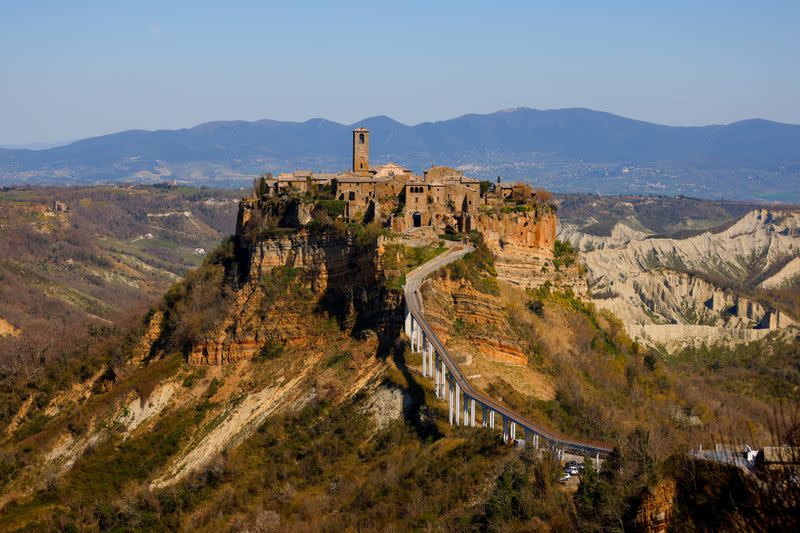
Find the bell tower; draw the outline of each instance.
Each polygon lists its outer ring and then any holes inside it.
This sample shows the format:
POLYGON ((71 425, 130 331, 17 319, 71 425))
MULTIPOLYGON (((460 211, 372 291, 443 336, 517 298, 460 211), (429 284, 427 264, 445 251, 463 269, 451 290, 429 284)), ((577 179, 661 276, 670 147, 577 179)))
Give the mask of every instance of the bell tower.
POLYGON ((360 173, 369 173, 369 130, 362 128, 353 129, 353 172, 360 173))

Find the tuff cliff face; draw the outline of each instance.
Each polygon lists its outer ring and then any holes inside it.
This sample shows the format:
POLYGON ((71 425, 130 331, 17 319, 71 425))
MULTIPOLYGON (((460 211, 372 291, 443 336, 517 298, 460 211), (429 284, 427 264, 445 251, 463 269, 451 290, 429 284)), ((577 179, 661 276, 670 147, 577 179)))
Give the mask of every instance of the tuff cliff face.
MULTIPOLYGON (((285 309, 270 305, 268 291, 259 281, 279 267, 297 275, 319 306, 352 328, 369 316, 372 320, 387 316, 399 303, 399 296, 384 288, 385 275, 381 266, 382 246, 357 246, 355 236, 345 231, 309 229, 304 227, 310 220, 309 209, 298 203, 261 205, 255 200, 242 200, 237 223, 237 259, 235 276, 240 280, 233 302, 217 328, 193 346, 188 356, 189 364, 221 364, 252 358, 268 343, 302 344, 309 314, 303 310, 285 309), (281 229, 261 236, 254 229, 270 219, 281 229)), ((551 272, 557 218, 552 212, 535 210, 519 213, 488 213, 470 214, 463 230, 480 230, 486 244, 495 256, 498 279, 525 287, 536 287, 548 280, 555 281, 551 272)))
POLYGON ((653 488, 648 490, 644 496, 634 519, 635 530, 642 533, 663 533, 669 530, 675 504, 676 492, 676 481, 670 478, 666 478, 653 488))
POLYGON ((386 316, 397 303, 397 296, 389 295, 382 286, 382 276, 377 249, 360 250, 351 236, 337 234, 333 232, 314 233, 304 229, 283 236, 259 239, 253 244, 241 246, 238 250, 241 283, 232 303, 219 326, 193 347, 188 356, 189 364, 223 364, 251 358, 269 343, 300 345, 307 341, 303 333, 317 317, 309 313, 310 308, 321 309, 350 327, 358 326, 359 316, 372 313, 376 317, 386 316), (299 286, 308 291, 308 307, 285 308, 262 280, 277 268, 296 280, 299 286))
POLYGON ((526 213, 496 214, 479 213, 470 220, 470 226, 483 234, 484 241, 495 256, 497 273, 500 280, 527 287, 538 287, 548 278, 541 273, 552 263, 557 221, 556 215, 552 213, 537 214, 534 210, 526 213))
POLYGON ((489 361, 518 366, 526 366, 529 360, 510 330, 506 318, 506 311, 499 297, 479 292, 467 282, 463 280, 454 281, 444 278, 433 280, 425 289, 426 302, 431 303, 426 310, 426 317, 440 333, 440 337, 447 345, 460 333, 453 330, 451 323, 453 315, 460 318, 461 329, 469 330, 469 345, 489 361))

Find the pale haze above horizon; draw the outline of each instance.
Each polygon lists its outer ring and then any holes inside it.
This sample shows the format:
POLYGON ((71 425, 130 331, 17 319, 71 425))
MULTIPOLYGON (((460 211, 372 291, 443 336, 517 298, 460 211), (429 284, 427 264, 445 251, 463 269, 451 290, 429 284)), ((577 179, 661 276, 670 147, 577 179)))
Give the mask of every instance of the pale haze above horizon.
POLYGON ((800 3, 795 1, 551 2, 348 2, 345 6, 323 1, 266 2, 157 2, 27 1, 8 0, 0 3, 0 146, 54 143, 131 129, 178 129, 213 120, 304 120, 319 117, 348 124, 373 115, 386 115, 407 124, 447 119, 467 113, 487 113, 520 105, 540 109, 584 107, 666 125, 722 124, 753 118, 800 124, 800 31, 800 3))

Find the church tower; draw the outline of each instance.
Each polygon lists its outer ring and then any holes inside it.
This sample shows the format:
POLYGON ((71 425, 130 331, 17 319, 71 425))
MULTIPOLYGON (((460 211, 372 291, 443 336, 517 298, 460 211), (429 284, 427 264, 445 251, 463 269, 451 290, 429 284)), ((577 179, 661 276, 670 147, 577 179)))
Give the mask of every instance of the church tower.
POLYGON ((362 128, 353 129, 353 172, 362 173, 369 173, 369 130, 362 128))

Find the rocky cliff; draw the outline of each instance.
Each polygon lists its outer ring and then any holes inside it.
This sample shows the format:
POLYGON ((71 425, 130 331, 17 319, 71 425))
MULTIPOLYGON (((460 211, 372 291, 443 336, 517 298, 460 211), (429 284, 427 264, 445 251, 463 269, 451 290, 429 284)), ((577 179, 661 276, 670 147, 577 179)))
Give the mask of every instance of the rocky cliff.
POLYGON ((663 533, 669 530, 672 517, 674 512, 676 493, 676 482, 671 478, 665 478, 654 487, 647 490, 637 511, 634 521, 635 530, 642 533, 663 533))
POLYGON ((300 230, 288 234, 259 239, 255 243, 242 245, 237 251, 239 274, 242 280, 233 300, 220 325, 192 348, 188 358, 189 364, 221 364, 251 358, 268 343, 302 345, 306 340, 303 333, 310 325, 309 320, 320 320, 310 310, 319 308, 349 327, 363 326, 366 320, 359 320, 359 316, 371 315, 377 318, 385 317, 398 303, 398 296, 388 294, 382 286, 383 273, 380 268, 377 248, 366 250, 359 249, 353 236, 332 232, 313 232, 306 230, 300 230), (307 305, 286 308, 271 301, 276 295, 272 294, 267 277, 275 273, 278 268, 278 276, 288 277, 299 287, 308 291, 307 305))
POLYGON ((542 284, 546 278, 541 275, 552 262, 554 245, 556 237, 556 215, 552 213, 540 213, 530 211, 522 213, 494 214, 482 213, 471 215, 468 224, 469 228, 479 231, 483 234, 484 241, 495 256, 497 273, 500 280, 527 287, 536 287, 542 284))

